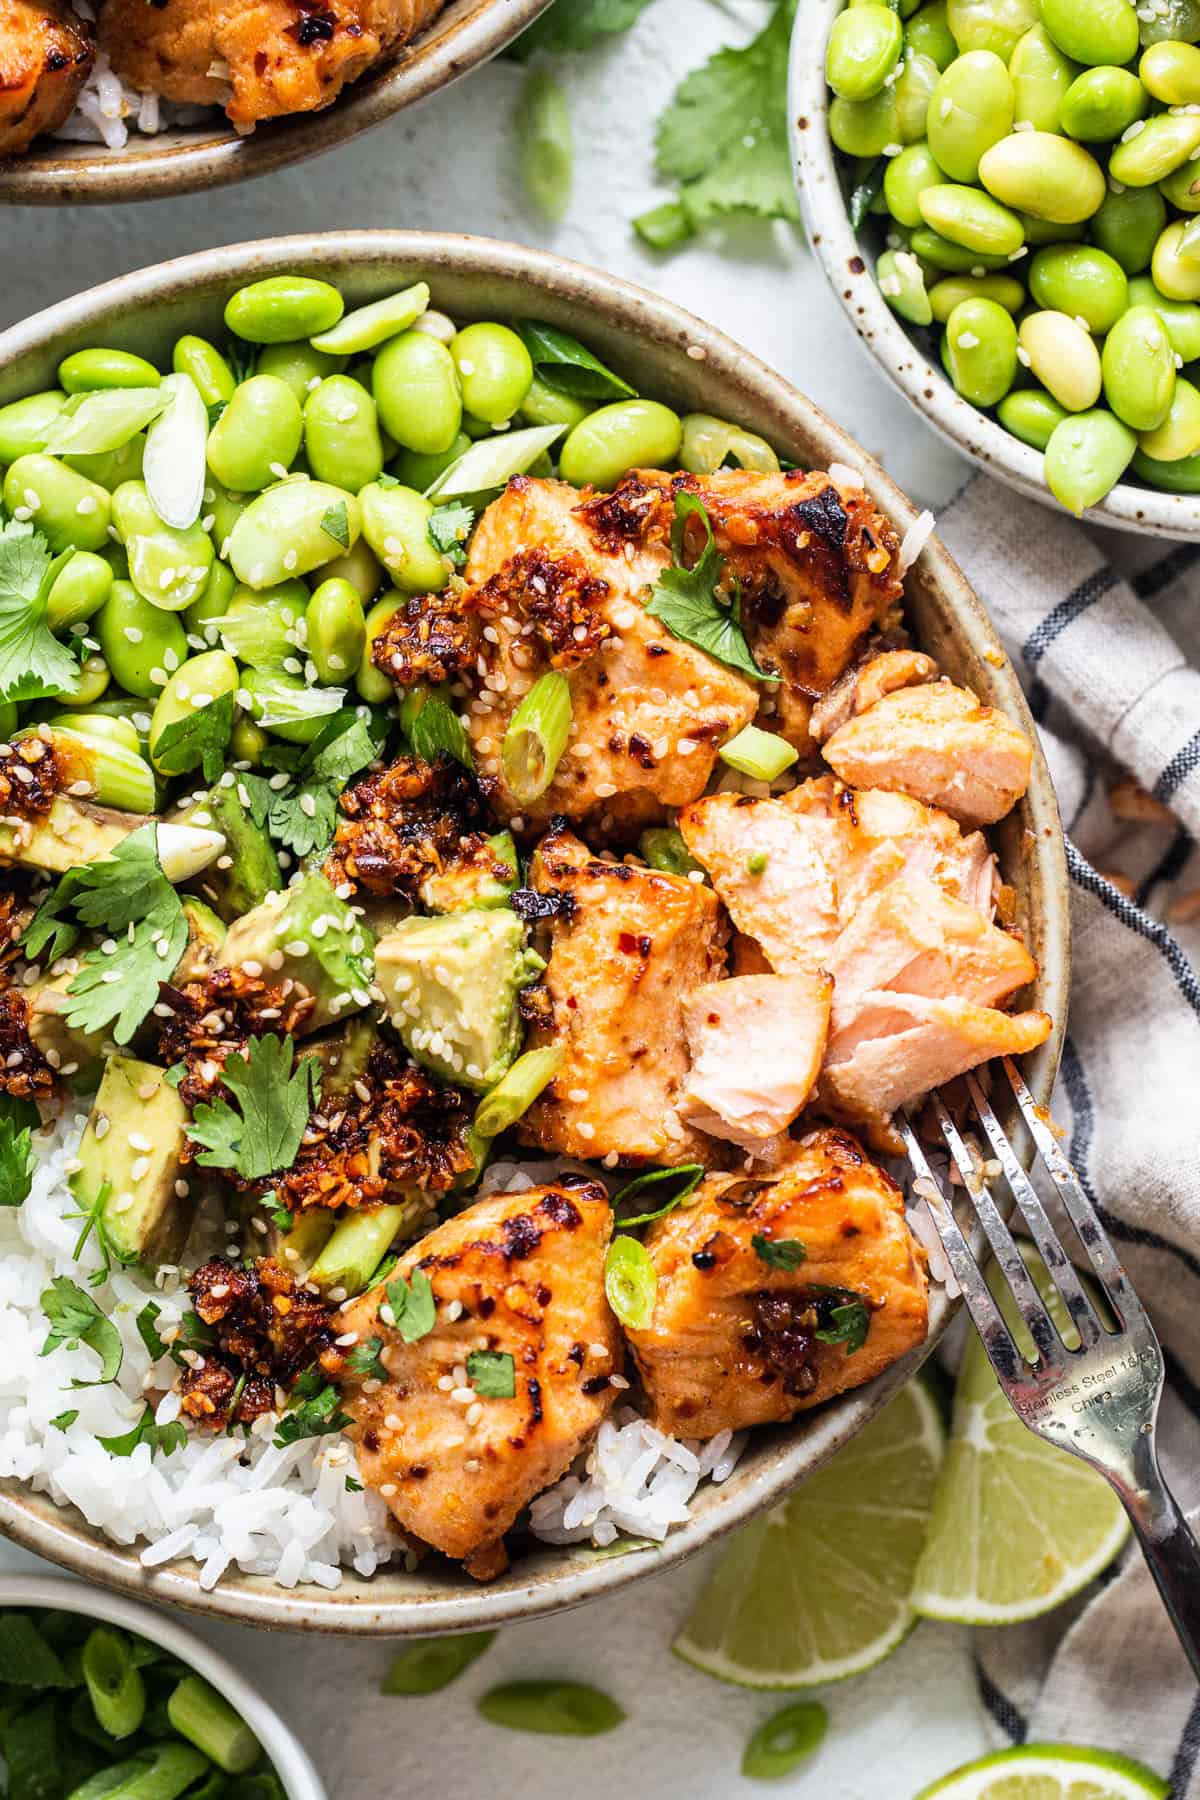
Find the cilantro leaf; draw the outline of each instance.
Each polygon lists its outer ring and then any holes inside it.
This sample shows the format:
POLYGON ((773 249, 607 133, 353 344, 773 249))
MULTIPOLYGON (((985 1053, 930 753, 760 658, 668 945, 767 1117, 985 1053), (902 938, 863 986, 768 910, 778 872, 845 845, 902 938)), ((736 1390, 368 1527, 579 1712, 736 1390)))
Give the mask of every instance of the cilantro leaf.
POLYGON ((347 506, 343 500, 328 508, 321 517, 321 529, 339 544, 343 550, 350 550, 350 533, 347 506))
POLYGON ((164 727, 155 740, 154 751, 155 764, 164 775, 184 774, 200 766, 205 781, 212 783, 218 780, 224 768, 224 753, 232 732, 234 706, 233 693, 225 692, 164 727))
POLYGON ((0 1116, 0 1208, 18 1208, 23 1204, 31 1189, 34 1160, 31 1128, 10 1115, 0 1116))
POLYGON ((821 1287, 813 1290, 819 1297, 817 1303, 820 1324, 814 1335, 819 1341, 829 1344, 846 1343, 847 1354, 853 1354, 864 1346, 870 1326, 870 1312, 862 1297, 851 1290, 821 1287))
POLYGON ((367 723, 350 709, 344 709, 331 718, 308 748, 299 769, 308 779, 342 785, 377 757, 378 742, 367 723))
POLYGON ((70 899, 83 925, 116 933, 147 916, 157 903, 175 892, 160 869, 157 852, 157 826, 150 822, 119 842, 108 856, 73 869, 63 882, 71 881, 70 899))
POLYGON ((166 1354, 167 1347, 157 1331, 156 1322, 163 1309, 155 1302, 150 1299, 137 1315, 135 1322, 137 1330, 151 1357, 157 1360, 166 1354))
POLYGON ((196 1106, 189 1130, 194 1141, 205 1147, 196 1159, 202 1166, 232 1169, 245 1180, 257 1180, 292 1165, 307 1125, 310 1111, 320 1098, 320 1068, 314 1056, 303 1056, 293 1070, 294 1040, 267 1034, 250 1040, 245 1052, 226 1058, 221 1078, 234 1097, 238 1111, 224 1099, 196 1106))
POLYGON ((512 1398, 515 1394, 515 1363, 511 1354, 487 1351, 472 1351, 466 1358, 467 1379, 479 1397, 486 1398, 512 1398))
POLYGON ((435 549, 449 558, 455 567, 463 567, 467 558, 467 541, 475 519, 475 509, 460 501, 452 501, 435 509, 427 521, 428 535, 435 549))
POLYGON ((790 1271, 796 1269, 807 1257, 807 1247, 798 1239, 772 1239, 759 1232, 752 1236, 751 1243, 756 1255, 767 1267, 777 1270, 790 1271))
POLYGON ((539 379, 555 389, 581 399, 614 399, 634 397, 637 390, 599 361, 589 349, 575 338, 546 323, 535 321, 523 321, 516 328, 529 353, 539 379))
POLYGON ((538 52, 555 53, 586 50, 606 38, 625 31, 633 25, 651 0, 558 0, 558 4, 551 7, 522 34, 511 54, 518 60, 524 60, 538 52))
POLYGON ((279 792, 264 784, 267 796, 265 822, 272 837, 299 858, 325 849, 335 834, 338 796, 353 776, 375 759, 379 746, 369 726, 350 709, 343 709, 332 716, 295 765, 296 781, 279 792))
POLYGON ((299 859, 325 849, 335 833, 337 813, 335 794, 323 783, 305 782, 273 794, 266 822, 270 836, 299 859))
POLYGON ((0 529, 0 700, 29 700, 75 688, 79 671, 75 656, 51 634, 45 623, 47 600, 54 578, 72 552, 52 558, 45 537, 26 523, 11 520, 0 529))
POLYGON ((618 1230, 642 1226, 658 1220, 678 1207, 695 1191, 705 1174, 704 1165, 695 1163, 647 1171, 628 1182, 612 1197, 611 1204, 615 1214, 621 1204, 650 1188, 677 1181, 683 1183, 663 1205, 650 1212, 628 1217, 618 1217, 615 1224, 618 1230))
POLYGON ((720 662, 760 681, 777 681, 779 677, 764 672, 756 665, 734 608, 721 602, 716 592, 724 562, 717 549, 706 507, 696 496, 683 492, 676 495, 672 543, 673 565, 662 572, 645 611, 660 620, 674 636, 701 649, 720 662), (696 563, 688 568, 682 560, 687 521, 694 516, 702 520, 706 536, 705 547, 696 563))
POLYGON ((99 1385, 112 1381, 120 1370, 123 1354, 121 1340, 116 1328, 87 1293, 68 1277, 58 1276, 40 1296, 42 1308, 51 1326, 40 1354, 46 1357, 61 1345, 86 1344, 101 1359, 101 1374, 96 1382, 71 1381, 74 1388, 99 1385))
POLYGON ((683 80, 657 126, 657 170, 663 178, 680 183, 682 204, 695 225, 734 212, 798 222, 799 214, 788 150, 786 81, 789 44, 797 0, 778 0, 764 30, 745 48, 724 48, 683 80))
POLYGON ((441 752, 446 752, 473 772, 474 764, 467 733, 459 717, 444 699, 434 694, 426 700, 409 727, 409 737, 414 754, 431 764, 441 752))
POLYGON ((436 1304, 431 1283, 422 1270, 416 1269, 407 1285, 401 1276, 386 1286, 386 1307, 390 1312, 390 1318, 386 1316, 384 1308, 380 1307, 380 1317, 399 1331, 404 1343, 416 1342, 433 1330, 436 1319, 436 1304))
POLYGON ((57 1429, 65 1432, 76 1420, 79 1416, 79 1409, 69 1409, 50 1419, 50 1424, 57 1429))
POLYGON ((333 1386, 325 1385, 311 1398, 304 1398, 279 1419, 274 1440, 275 1447, 283 1448, 305 1439, 336 1433, 352 1421, 338 1406, 339 1394, 333 1386))
POLYGON ((108 1453, 120 1457, 129 1457, 140 1443, 149 1444, 152 1456, 160 1450, 166 1456, 185 1446, 188 1432, 182 1421, 176 1419, 161 1426, 155 1423, 154 1409, 148 1402, 141 1416, 128 1433, 108 1437, 98 1436, 97 1441, 108 1453))
POLYGON ((372 1379, 383 1381, 387 1379, 387 1370, 380 1357, 383 1346, 383 1339, 378 1336, 372 1336, 352 1347, 347 1360, 347 1368, 353 1373, 372 1379))
POLYGON ((363 1484, 350 1476, 345 1477, 345 1491, 351 1493, 363 1491, 363 1484))
POLYGON ((98 948, 87 952, 68 988, 71 1005, 65 1016, 70 1027, 86 1032, 101 1031, 112 1023, 112 1035, 119 1045, 127 1045, 159 997, 159 982, 169 980, 189 941, 186 915, 174 895, 174 910, 167 925, 157 913, 139 922, 128 935, 116 940, 116 949, 111 955, 98 948))
POLYGON ((67 955, 77 940, 79 933, 78 928, 72 921, 63 919, 61 913, 69 902, 69 896, 62 892, 65 876, 39 907, 19 940, 23 955, 31 962, 43 959, 54 961, 67 955))

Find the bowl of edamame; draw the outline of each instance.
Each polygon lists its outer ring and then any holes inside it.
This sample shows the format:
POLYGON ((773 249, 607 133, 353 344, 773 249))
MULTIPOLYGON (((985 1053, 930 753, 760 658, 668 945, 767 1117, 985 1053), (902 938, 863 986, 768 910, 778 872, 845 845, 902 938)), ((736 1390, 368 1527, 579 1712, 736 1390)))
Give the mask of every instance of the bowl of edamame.
POLYGON ((1034 498, 1127 529, 1183 540, 1200 535, 1200 5, 1186 0, 1140 11, 1126 0, 904 0, 895 6, 807 0, 793 40, 790 113, 802 201, 813 246, 850 320, 877 363, 933 427, 979 464, 1034 498))
MULTIPOLYGON (((315 881, 322 897, 309 921, 271 923, 280 943, 239 973, 253 983, 309 950, 339 971, 327 997, 331 1024, 347 994, 364 1013, 373 975, 343 915, 347 903, 312 847, 328 850, 338 801, 399 730, 431 764, 465 746, 465 725, 428 691, 399 702, 372 643, 415 618, 418 655, 437 656, 439 628, 421 606, 444 596, 450 628, 474 515, 556 473, 564 484, 612 490, 632 470, 778 472, 785 464, 863 488, 895 531, 912 639, 953 679, 1011 718, 1029 720, 1020 686, 964 577, 908 501, 853 439, 741 346, 672 303, 597 270, 537 251, 471 237, 360 231, 229 246, 141 270, 66 301, 0 335, 1 485, 10 560, 30 545, 24 610, 38 612, 31 688, 9 646, 10 693, 3 729, 40 754, 31 732, 88 794, 99 824, 123 842, 128 812, 157 816, 159 877, 184 883, 202 875, 213 893, 199 910, 218 948, 264 909, 315 881), (258 836, 281 807, 291 852, 266 841, 267 878, 258 836), (354 731, 355 757, 315 758, 354 731)), ((302 1395, 273 1440, 275 1385, 248 1425, 207 1400, 206 1353, 173 1354, 191 1290, 177 1255, 159 1259, 147 1303, 136 1249, 127 1267, 107 1237, 63 1225, 53 1170, 5 1219, 31 1315, 10 1318, 40 1388, 22 1396, 20 1464, 10 1458, 0 1483, 0 1523, 12 1538, 82 1575, 246 1624, 383 1636, 483 1628, 550 1612, 663 1570, 778 1499, 853 1437, 910 1375, 924 1348, 786 1427, 758 1434, 719 1486, 705 1483, 652 1555, 643 1543, 597 1550, 522 1533, 509 1565, 482 1583, 447 1559, 409 1555, 336 1439, 344 1418, 333 1386, 302 1395), (95 1354, 64 1319, 57 1356, 44 1355, 49 1284, 89 1269, 97 1285, 75 1290, 84 1323, 107 1326, 117 1372, 63 1399, 63 1356, 95 1354)), ((1059 1023, 1067 1014, 1068 908, 1061 827, 1045 764, 1034 750, 1030 789, 993 838, 1038 970, 1038 1002, 1059 1023)), ((407 1226, 406 1206, 351 1209, 302 1272, 314 1293, 359 1294, 407 1226), (343 1226, 386 1226, 349 1261, 325 1254, 343 1226)), ((127 994, 159 1062, 140 1066, 138 1100, 191 1106, 182 1069, 213 1029, 199 1011, 189 1033, 151 958, 148 995, 127 994)), ((302 1255, 286 1237, 288 1208, 224 1218, 256 1257, 302 1255)), ((81 1120, 66 1093, 56 1150, 62 1170, 78 1172, 81 1120)), ((1043 1098, 1053 1077, 1054 1037, 1029 1067, 1043 1098)), ((929 1345, 953 1309, 931 1295, 929 1345)), ((540 722, 514 729, 536 762, 540 722)), ((230 1372, 222 1404, 232 1409, 246 1390, 230 1372)), ((86 1083, 73 1054, 53 1067, 86 1083)), ((147 1175, 138 1135, 131 1182, 147 1175)), ((282 1118, 293 1080, 277 1082, 282 1118)))
POLYGON ((66 1800, 168 1800, 219 1792, 230 1800, 327 1800, 324 1784, 291 1728, 233 1665, 162 1611, 63 1577, 13 1575, 0 1578, 0 1640, 8 1670, 22 1670, 0 1723, 0 1758, 8 1768, 6 1791, 11 1800, 37 1800, 52 1761, 66 1800))

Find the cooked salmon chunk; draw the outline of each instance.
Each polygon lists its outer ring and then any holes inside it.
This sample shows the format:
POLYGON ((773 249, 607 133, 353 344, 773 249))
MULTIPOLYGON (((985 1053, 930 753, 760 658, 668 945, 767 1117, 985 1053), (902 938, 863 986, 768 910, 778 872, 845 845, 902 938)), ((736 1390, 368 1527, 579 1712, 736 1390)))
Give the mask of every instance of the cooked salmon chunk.
POLYGON ((909 647, 880 650, 847 669, 814 707, 810 724, 811 735, 821 744, 851 718, 864 711, 884 694, 905 687, 922 685, 938 678, 938 666, 930 656, 909 647))
POLYGON ((1004 817, 1027 790, 1032 764, 1032 746, 1025 734, 999 710, 981 705, 972 693, 944 679, 935 683, 888 692, 837 730, 824 746, 824 756, 841 780, 851 786, 899 791, 945 811, 966 826, 983 826, 1004 817))
POLYGON ((549 958, 533 1017, 529 1046, 556 1044, 564 1050, 564 1061, 555 1079, 520 1123, 525 1140, 576 1157, 678 1162, 685 1156, 711 1161, 716 1147, 683 1121, 689 1061, 684 1034, 683 1003, 693 991, 723 974, 725 929, 713 890, 676 875, 594 858, 581 841, 563 829, 544 837, 533 861, 533 886, 559 904, 548 926, 549 958))
POLYGON ((152 0, 107 0, 101 13, 101 43, 118 75, 133 87, 175 102, 222 105, 235 126, 248 130, 261 120, 322 108, 377 61, 407 41, 440 10, 445 0, 319 0, 308 6, 292 0, 152 0))
MULTIPOLYGON (((891 616, 902 593, 896 534, 861 487, 837 486, 826 473, 793 471, 772 474, 730 469, 707 475, 670 475, 647 471, 632 471, 612 495, 599 497, 583 509, 602 544, 641 551, 668 544, 678 493, 689 493, 702 501, 725 566, 724 583, 739 594, 740 615, 752 653, 761 669, 782 678, 763 701, 773 725, 805 752, 814 747, 808 731, 812 706, 856 657, 873 629, 891 616)), ((695 556, 704 546, 703 522, 693 517, 686 533, 695 556)))
POLYGON ((739 931, 758 941, 774 971, 783 975, 819 970, 839 930, 838 896, 834 871, 836 820, 797 813, 775 800, 726 793, 707 796, 679 812, 678 824, 690 854, 705 867, 739 931))
POLYGON ((649 1229, 645 1243, 657 1276, 657 1295, 650 1327, 627 1334, 648 1398, 651 1421, 666 1432, 685 1437, 708 1437, 725 1430, 790 1419, 794 1414, 870 1379, 925 1339, 927 1328, 927 1289, 923 1254, 907 1230, 901 1192, 849 1135, 825 1129, 796 1143, 789 1166, 764 1178, 712 1174, 704 1181, 695 1203, 677 1210, 649 1229))
POLYGON ((801 1110, 817 1081, 828 1032, 833 981, 820 971, 790 975, 747 975, 699 986, 684 1000, 683 1013, 692 1064, 686 1085, 693 1124, 711 1135, 729 1140, 758 1151, 784 1131, 801 1110))
POLYGON ((380 1340, 374 1374, 340 1372, 361 1472, 366 1483, 380 1492, 403 1529, 426 1544, 493 1574, 505 1565, 499 1542, 527 1501, 560 1476, 589 1442, 617 1395, 610 1378, 622 1370, 622 1336, 605 1299, 603 1266, 613 1215, 603 1186, 570 1177, 559 1185, 491 1196, 447 1221, 405 1253, 387 1281, 346 1305, 334 1323, 339 1337, 354 1332, 360 1345, 380 1340), (419 1311, 427 1281, 436 1312, 431 1321, 419 1311))
POLYGON ((94 52, 89 28, 65 6, 50 0, 0 0, 0 156, 24 151, 36 136, 56 130, 68 117, 92 68, 94 52))

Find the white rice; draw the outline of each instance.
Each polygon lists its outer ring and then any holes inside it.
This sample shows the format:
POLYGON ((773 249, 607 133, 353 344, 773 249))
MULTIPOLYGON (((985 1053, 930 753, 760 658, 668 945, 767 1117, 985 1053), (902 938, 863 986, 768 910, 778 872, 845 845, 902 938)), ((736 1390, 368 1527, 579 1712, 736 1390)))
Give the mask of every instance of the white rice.
POLYGON ((924 509, 907 529, 901 543, 898 554, 897 573, 902 578, 919 557, 935 528, 935 518, 931 511, 924 509))
MULTIPOLYGON (((59 139, 80 142, 102 142, 110 151, 126 148, 131 131, 151 136, 172 125, 187 126, 201 123, 212 117, 213 107, 165 103, 154 93, 143 93, 123 82, 113 70, 108 56, 97 48, 92 69, 71 115, 52 134, 59 139)), ((74 10, 85 20, 96 17, 86 0, 75 0, 74 10)))

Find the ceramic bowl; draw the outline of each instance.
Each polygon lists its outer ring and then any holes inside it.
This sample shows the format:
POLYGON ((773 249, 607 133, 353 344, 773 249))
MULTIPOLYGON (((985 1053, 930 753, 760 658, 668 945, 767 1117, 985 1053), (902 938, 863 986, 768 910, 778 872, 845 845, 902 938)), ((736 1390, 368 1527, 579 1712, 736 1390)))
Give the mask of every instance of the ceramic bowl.
MULTIPOLYGON (((864 348, 926 423, 973 462, 1041 504, 1063 511, 1044 483, 1042 453, 1023 443, 957 393, 942 368, 933 332, 908 326, 889 307, 876 286, 873 261, 884 246, 885 219, 870 215, 858 235, 848 218, 846 160, 834 148, 828 130, 829 95, 824 76, 825 49, 832 24, 846 0, 802 0, 795 22, 789 72, 789 125, 803 215, 811 247, 864 348)), ((1122 482, 1085 515, 1088 521, 1168 539, 1200 540, 1200 497, 1162 493, 1133 482, 1122 482)))
POLYGON ((124 150, 41 137, 20 157, 0 158, 0 205, 73 205, 163 198, 234 183, 274 171, 336 147, 443 88, 501 51, 550 4, 550 0, 449 0, 444 9, 395 59, 380 64, 348 87, 329 108, 265 123, 242 137, 215 107, 204 125, 171 128, 150 136, 132 133, 124 150))
MULTIPOLYGON (((875 501, 902 534, 917 516, 910 503, 858 444, 786 381, 721 333, 669 302, 609 275, 537 251, 483 239, 384 231, 272 240, 212 250, 129 275, 67 300, 0 335, 0 404, 48 385, 62 356, 96 341, 162 356, 183 331, 217 334, 227 296, 248 280, 293 269, 337 282, 353 307, 425 278, 438 306, 461 318, 539 318, 575 334, 647 393, 685 410, 702 410, 738 420, 800 466, 857 466, 875 501)), ((205 1593, 191 1563, 145 1571, 135 1550, 111 1545, 72 1512, 14 1482, 0 1484, 0 1525, 24 1545, 99 1582, 251 1624, 353 1633, 403 1634, 490 1626, 567 1607, 676 1563, 787 1494, 860 1430, 912 1373, 944 1328, 952 1310, 940 1290, 933 1295, 929 1344, 871 1384, 785 1426, 759 1432, 728 1482, 699 1489, 690 1519, 654 1551, 605 1557, 586 1549, 530 1548, 501 1578, 482 1587, 443 1559, 431 1558, 413 1573, 384 1571, 368 1581, 347 1573, 336 1591, 285 1591, 263 1579, 232 1574, 205 1593)), ((1027 1077, 1041 1104, 1048 1101, 1067 1012, 1068 896, 1062 833, 1047 769, 1037 749, 1028 796, 995 835, 1006 876, 1018 891, 1021 923, 1041 970, 1029 1001, 1055 1017, 1055 1033, 1027 1063, 1027 1077)), ((949 554, 934 537, 907 576, 908 616, 917 640, 947 671, 1019 721, 1038 744, 1021 689, 979 602, 949 554)))
POLYGON ((273 1764, 289 1800, 328 1800, 327 1792, 306 1750, 285 1722, 229 1661, 163 1611, 130 1599, 101 1592, 82 1581, 67 1578, 30 1575, 0 1575, 0 1609, 45 1609, 82 1615, 129 1632, 155 1643, 207 1680, 249 1724, 273 1764))

